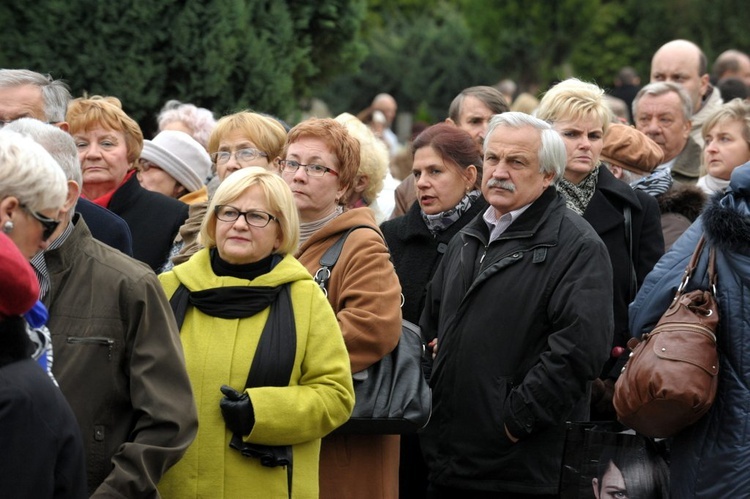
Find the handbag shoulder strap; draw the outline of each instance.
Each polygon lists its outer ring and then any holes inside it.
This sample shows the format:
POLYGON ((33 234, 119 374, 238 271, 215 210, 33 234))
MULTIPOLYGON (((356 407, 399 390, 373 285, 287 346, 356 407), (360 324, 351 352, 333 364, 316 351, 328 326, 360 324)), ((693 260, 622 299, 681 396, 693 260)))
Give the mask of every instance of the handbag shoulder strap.
MULTIPOLYGON (((677 297, 683 293, 697 266, 702 252, 705 245, 705 237, 703 234, 698 242, 689 262, 677 291, 676 296, 677 297)), ((717 276, 715 268, 716 253, 715 248, 711 245, 709 252, 707 268, 707 272, 709 280, 709 290, 715 297, 716 293, 717 276)))
POLYGON ((357 225, 350 228, 344 233, 340 237, 333 245, 328 248, 319 261, 320 267, 314 276, 314 280, 321 288, 327 296, 327 286, 331 273, 331 268, 337 263, 343 248, 344 244, 350 233, 357 229, 364 228, 370 229, 378 233, 377 229, 369 225, 357 225))
MULTIPOLYGON (((703 249, 705 244, 705 236, 702 235, 697 243, 693 253, 685 270, 680 284, 676 293, 676 297, 682 294, 684 290, 691 278, 697 266, 703 249)), ((713 275, 713 263, 709 260, 709 272, 713 275)))

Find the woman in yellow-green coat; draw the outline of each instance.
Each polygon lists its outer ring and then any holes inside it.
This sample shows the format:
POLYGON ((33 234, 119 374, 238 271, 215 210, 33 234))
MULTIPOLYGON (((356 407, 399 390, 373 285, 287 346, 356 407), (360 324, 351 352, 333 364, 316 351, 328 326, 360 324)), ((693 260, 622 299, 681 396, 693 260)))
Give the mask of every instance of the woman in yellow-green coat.
POLYGON ((347 420, 354 403, 349 359, 335 315, 326 299, 305 268, 291 256, 299 241, 299 225, 292 195, 281 177, 260 168, 246 168, 233 173, 222 183, 213 198, 200 231, 205 248, 169 272, 159 276, 179 320, 184 317, 180 331, 199 416, 199 433, 182 460, 165 474, 158 488, 165 498, 222 497, 226 498, 317 497, 320 439, 347 420))

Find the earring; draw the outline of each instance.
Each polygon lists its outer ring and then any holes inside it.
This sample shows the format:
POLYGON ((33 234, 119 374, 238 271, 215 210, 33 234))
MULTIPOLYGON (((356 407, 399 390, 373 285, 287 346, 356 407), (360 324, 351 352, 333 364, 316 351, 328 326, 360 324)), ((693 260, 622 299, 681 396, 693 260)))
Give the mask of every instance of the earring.
POLYGON ((7 220, 3 226, 3 231, 6 235, 7 234, 11 233, 14 228, 14 225, 12 221, 11 220, 7 220))

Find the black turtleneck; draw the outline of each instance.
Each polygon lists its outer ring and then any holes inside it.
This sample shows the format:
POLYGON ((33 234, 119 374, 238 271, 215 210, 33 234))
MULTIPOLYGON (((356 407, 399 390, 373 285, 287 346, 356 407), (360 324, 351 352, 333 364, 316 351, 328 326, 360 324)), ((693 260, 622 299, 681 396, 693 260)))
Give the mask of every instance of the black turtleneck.
POLYGON ((258 261, 246 264, 232 264, 227 262, 221 258, 216 248, 210 250, 211 260, 211 266, 214 273, 218 276, 228 276, 243 279, 252 280, 262 275, 267 273, 271 270, 273 259, 275 255, 272 254, 258 261))

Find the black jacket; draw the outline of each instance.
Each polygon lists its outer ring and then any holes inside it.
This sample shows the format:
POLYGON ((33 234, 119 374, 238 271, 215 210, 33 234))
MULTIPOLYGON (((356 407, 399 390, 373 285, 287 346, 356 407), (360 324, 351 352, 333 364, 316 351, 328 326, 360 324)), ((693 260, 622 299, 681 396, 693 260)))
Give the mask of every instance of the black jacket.
POLYGON ((566 421, 588 419, 588 384, 598 375, 608 355, 613 330, 611 270, 606 248, 589 224, 566 207, 563 197, 551 186, 497 239, 488 245, 489 230, 480 214, 454 237, 428 289, 424 313, 420 322, 427 341, 438 335, 438 353, 432 372, 433 414, 422 441, 431 481, 441 486, 488 491, 554 495, 558 488, 566 421), (521 441, 513 445, 504 433, 504 426, 521 441))
POLYGON ((47 375, 29 355, 30 341, 24 328, 24 321, 18 317, 0 321, 0 453, 2 461, 0 468, 0 495, 10 498, 44 498, 67 499, 87 497, 84 452, 77 421, 63 395, 47 375))
POLYGON ((140 186, 136 175, 132 175, 113 195, 107 208, 125 220, 131 231, 133 247, 133 257, 147 264, 155 271, 165 264, 173 241, 179 229, 188 217, 188 205, 177 200, 145 189, 140 186))
MULTIPOLYGON (((631 289, 632 273, 634 268, 638 287, 664 253, 664 246, 659 207, 655 199, 642 191, 635 191, 625 183, 617 179, 604 167, 600 167, 597 187, 583 215, 606 245, 613 271, 613 290, 614 336, 612 345, 625 347, 630 336, 628 328, 628 306, 635 297, 636 289, 631 289), (625 205, 630 207, 632 223, 632 265, 626 238, 626 228, 623 214, 625 205)), ((616 377, 623 365, 616 364, 616 358, 611 358, 605 367, 603 376, 616 377)))
POLYGON ((456 222, 435 237, 429 231, 422 217, 419 204, 415 202, 405 215, 383 223, 381 228, 390 251, 401 284, 404 301, 402 308, 403 318, 417 324, 424 305, 424 297, 427 285, 431 279, 447 248, 447 244, 454 235, 477 215, 484 212, 488 206, 484 198, 480 197, 472 205, 456 222))

